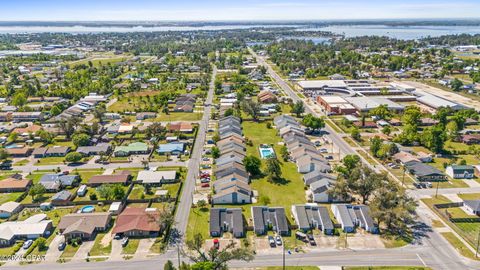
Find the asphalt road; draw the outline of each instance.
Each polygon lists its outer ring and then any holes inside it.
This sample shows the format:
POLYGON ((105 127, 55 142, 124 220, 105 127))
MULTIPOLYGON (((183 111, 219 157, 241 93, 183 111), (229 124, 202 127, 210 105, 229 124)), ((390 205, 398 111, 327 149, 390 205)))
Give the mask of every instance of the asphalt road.
POLYGON ((214 88, 214 83, 217 71, 216 67, 214 67, 205 105, 203 117, 199 124, 199 128, 195 144, 188 165, 188 171, 186 179, 183 186, 182 192, 175 216, 175 227, 180 235, 184 236, 186 232, 190 210, 192 203, 192 198, 195 187, 195 181, 196 177, 199 173, 199 168, 203 147, 205 144, 206 133, 211 112, 211 105, 213 100, 214 88))

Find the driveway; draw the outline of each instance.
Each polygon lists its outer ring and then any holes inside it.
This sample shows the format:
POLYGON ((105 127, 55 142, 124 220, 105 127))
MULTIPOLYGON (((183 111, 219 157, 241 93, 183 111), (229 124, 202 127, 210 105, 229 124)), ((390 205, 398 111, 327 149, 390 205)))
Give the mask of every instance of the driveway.
POLYGON ((71 261, 74 262, 84 261, 88 256, 89 251, 90 251, 93 246, 95 242, 96 241, 86 241, 85 243, 84 241, 76 253, 72 258, 71 261))
POLYGON ((122 250, 122 246, 121 244, 122 240, 120 240, 112 239, 112 248, 109 259, 108 260, 114 261, 123 260, 122 250))
POLYGON ((145 259, 150 252, 150 249, 153 244, 154 244, 155 240, 155 238, 147 238, 145 239, 141 239, 139 243, 138 247, 134 255, 134 259, 145 259))
POLYGON ((62 253, 64 251, 59 251, 58 249, 58 245, 62 242, 64 241, 64 237, 61 235, 56 235, 55 237, 50 244, 45 256, 45 261, 48 262, 56 262, 62 253))
MULTIPOLYGON (((20 261, 19 259, 14 259, 16 260, 9 260, 3 265, 6 266, 12 266, 19 265, 20 261)), ((20 258, 21 257, 26 253, 27 249, 23 249, 23 247, 21 247, 15 254, 16 258, 20 258)))

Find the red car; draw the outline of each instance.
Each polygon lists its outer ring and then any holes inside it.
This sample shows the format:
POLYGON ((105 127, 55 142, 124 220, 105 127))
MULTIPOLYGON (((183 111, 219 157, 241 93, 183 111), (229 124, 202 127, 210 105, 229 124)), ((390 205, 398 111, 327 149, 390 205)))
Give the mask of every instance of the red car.
POLYGON ((201 187, 205 188, 210 187, 209 183, 205 183, 201 184, 201 187))
POLYGON ((216 237, 214 240, 213 238, 213 246, 215 249, 219 249, 220 247, 219 241, 216 237))

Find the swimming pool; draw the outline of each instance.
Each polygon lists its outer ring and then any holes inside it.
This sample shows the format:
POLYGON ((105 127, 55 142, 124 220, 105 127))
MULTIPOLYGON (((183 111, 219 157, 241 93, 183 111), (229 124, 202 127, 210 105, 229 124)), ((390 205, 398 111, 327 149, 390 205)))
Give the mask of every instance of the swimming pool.
POLYGON ((273 157, 275 157, 275 154, 273 148, 268 146, 262 146, 259 148, 260 154, 262 159, 267 159, 273 157))
POLYGON ((81 208, 81 212, 84 213, 89 213, 94 212, 95 209, 94 206, 88 205, 89 206, 85 206, 81 208))

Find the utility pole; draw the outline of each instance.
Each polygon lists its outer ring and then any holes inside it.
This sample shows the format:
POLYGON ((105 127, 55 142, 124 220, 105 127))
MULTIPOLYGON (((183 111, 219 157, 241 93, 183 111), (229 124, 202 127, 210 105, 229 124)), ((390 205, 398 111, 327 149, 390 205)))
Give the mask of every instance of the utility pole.
POLYGON ((404 165, 401 167, 403 167, 403 171, 402 182, 402 186, 405 186, 404 182, 405 178, 405 175, 406 169, 404 165))
POLYGON ((285 263, 285 244, 286 244, 284 240, 283 245, 283 270, 287 269, 286 268, 285 263))
POLYGON ((436 190, 435 194, 435 198, 437 198, 439 186, 439 182, 441 182, 437 180, 436 190))
POLYGON ((180 269, 180 263, 181 265, 180 258, 180 250, 179 243, 177 243, 177 251, 178 265, 178 269, 180 269))
POLYGON ((478 257, 478 253, 480 244, 480 228, 479 231, 477 238, 477 244, 475 256, 476 258, 478 257))

